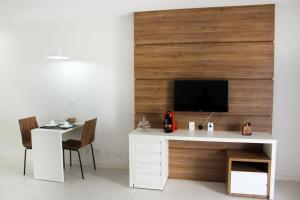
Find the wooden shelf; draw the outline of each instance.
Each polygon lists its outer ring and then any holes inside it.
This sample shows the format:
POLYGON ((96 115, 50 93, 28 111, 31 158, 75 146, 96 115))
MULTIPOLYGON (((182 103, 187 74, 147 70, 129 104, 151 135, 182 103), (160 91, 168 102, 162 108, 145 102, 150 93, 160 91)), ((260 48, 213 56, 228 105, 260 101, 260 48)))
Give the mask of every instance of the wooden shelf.
POLYGON ((232 161, 231 171, 249 172, 253 172, 268 173, 268 163, 247 162, 243 162, 235 161, 233 163, 232 161))
POLYGON ((235 196, 261 198, 268 198, 270 191, 270 180, 271 160, 263 151, 239 150, 227 150, 228 166, 227 179, 228 189, 228 193, 235 196))
POLYGON ((239 150, 228 150, 227 152, 227 156, 230 161, 234 161, 249 162, 257 162, 266 163, 270 163, 271 161, 267 155, 262 151, 257 151, 239 150))

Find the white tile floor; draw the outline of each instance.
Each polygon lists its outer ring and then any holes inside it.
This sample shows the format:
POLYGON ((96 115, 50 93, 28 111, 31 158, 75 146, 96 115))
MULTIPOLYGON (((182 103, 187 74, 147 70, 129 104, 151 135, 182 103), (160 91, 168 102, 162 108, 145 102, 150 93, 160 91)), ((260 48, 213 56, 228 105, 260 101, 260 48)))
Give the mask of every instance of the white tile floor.
MULTIPOLYGON (((102 169, 98 168, 95 172, 92 167, 84 167, 84 171, 86 177, 83 181, 81 178, 79 166, 68 167, 65 172, 66 178, 66 183, 59 183, 36 180, 32 179, 32 171, 29 165, 26 176, 22 176, 22 160, 16 159, 6 159, 0 156, 0 200, 13 200, 17 199, 28 200, 103 200, 243 200, 247 200, 247 198, 230 197, 225 194, 225 184, 221 183, 202 182, 182 180, 169 180, 164 191, 147 190, 139 189, 132 189, 128 187, 128 170, 102 169)), ((300 200, 300 182, 287 182, 277 181, 276 186, 276 200, 300 200)))

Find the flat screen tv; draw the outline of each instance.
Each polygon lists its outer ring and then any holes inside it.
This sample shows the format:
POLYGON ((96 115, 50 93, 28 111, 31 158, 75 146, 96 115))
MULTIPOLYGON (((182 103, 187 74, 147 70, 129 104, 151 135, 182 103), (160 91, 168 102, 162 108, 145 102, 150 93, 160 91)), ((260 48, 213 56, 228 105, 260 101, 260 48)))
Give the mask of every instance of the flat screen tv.
POLYGON ((228 81, 224 80, 174 80, 174 110, 177 111, 205 112, 228 112, 228 81))

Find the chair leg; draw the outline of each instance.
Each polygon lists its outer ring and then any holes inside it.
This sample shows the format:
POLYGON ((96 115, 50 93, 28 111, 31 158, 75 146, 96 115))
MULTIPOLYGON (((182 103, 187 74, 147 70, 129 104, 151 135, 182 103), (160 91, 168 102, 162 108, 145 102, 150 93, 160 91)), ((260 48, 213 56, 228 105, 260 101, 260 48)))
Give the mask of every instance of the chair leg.
POLYGON ((96 169, 95 159, 94 156, 93 145, 91 144, 90 143, 92 154, 93 161, 94 167, 95 171, 96 169))
POLYGON ((26 169, 26 157, 27 149, 25 148, 24 158, 24 162, 23 175, 25 175, 26 169))
POLYGON ((83 180, 84 178, 82 166, 80 154, 79 150, 76 150, 78 154, 79 161, 81 170, 82 178, 83 180))
POLYGON ((63 149, 63 167, 65 170, 65 149, 63 149))
POLYGON ((72 168, 72 151, 70 150, 69 149, 70 153, 70 157, 69 155, 70 159, 70 165, 72 168))

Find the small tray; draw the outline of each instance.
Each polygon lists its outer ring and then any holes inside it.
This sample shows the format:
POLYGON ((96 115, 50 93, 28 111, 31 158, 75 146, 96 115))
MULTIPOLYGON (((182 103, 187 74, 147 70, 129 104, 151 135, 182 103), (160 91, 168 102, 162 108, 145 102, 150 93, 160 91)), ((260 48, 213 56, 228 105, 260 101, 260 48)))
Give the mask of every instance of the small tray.
POLYGON ((75 127, 75 125, 66 126, 62 125, 60 125, 59 128, 62 129, 69 129, 75 127))
POLYGON ((60 127, 60 125, 56 125, 58 126, 42 126, 38 128, 45 129, 60 130, 65 130, 70 129, 75 127, 77 125, 73 125, 69 127, 60 127))

